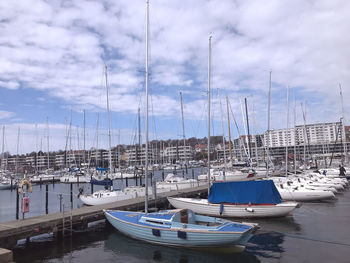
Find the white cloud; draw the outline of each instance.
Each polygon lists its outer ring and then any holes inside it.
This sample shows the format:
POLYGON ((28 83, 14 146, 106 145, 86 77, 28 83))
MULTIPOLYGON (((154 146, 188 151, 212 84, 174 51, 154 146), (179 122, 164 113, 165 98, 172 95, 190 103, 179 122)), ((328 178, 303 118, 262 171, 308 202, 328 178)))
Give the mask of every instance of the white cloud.
MULTIPOLYGON (((308 101, 308 121, 337 120, 339 115, 339 101, 338 82, 343 84, 344 101, 350 100, 350 48, 350 37, 348 33, 350 6, 349 1, 310 1, 302 0, 283 2, 277 0, 261 1, 206 1, 192 0, 187 2, 151 1, 151 40, 150 44, 151 74, 154 114, 161 118, 179 118, 178 89, 182 90, 192 100, 185 102, 186 118, 201 120, 204 107, 207 73, 207 48, 209 32, 213 34, 212 88, 221 88, 222 96, 229 95, 236 111, 240 112, 238 97, 254 95, 257 125, 263 131, 266 126, 267 91, 269 70, 273 70, 272 128, 284 127, 283 118, 285 107, 285 86, 289 85, 297 89, 297 101, 308 101)), ((75 109, 85 108, 93 111, 105 109, 105 97, 102 71, 104 60, 109 68, 109 81, 111 85, 111 110, 125 114, 135 114, 143 93, 145 50, 145 10, 144 1, 43 1, 0 1, 0 51, 2 58, 0 65, 0 86, 9 89, 28 88, 37 89, 64 100, 75 109)), ((350 107, 345 103, 346 112, 350 112, 350 107)), ((218 117, 218 102, 214 108, 218 117)))

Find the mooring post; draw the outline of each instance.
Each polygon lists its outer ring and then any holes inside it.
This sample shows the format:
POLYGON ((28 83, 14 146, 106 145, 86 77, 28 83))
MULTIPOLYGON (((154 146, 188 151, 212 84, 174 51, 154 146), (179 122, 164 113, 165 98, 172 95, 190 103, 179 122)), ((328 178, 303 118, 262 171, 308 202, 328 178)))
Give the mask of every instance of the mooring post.
POLYGON ((13 179, 11 177, 11 193, 13 189, 13 179))
POLYGON ((46 214, 48 214, 48 184, 46 184, 46 194, 45 198, 46 202, 46 207, 45 205, 46 209, 46 214))
POLYGON ((19 194, 17 189, 16 194, 16 220, 20 219, 19 218, 19 194))
POLYGON ((192 168, 192 179, 194 179, 194 170, 192 168))
POLYGON ((184 176, 185 170, 182 170, 182 174, 184 178, 184 176))
POLYGON ((91 173, 90 178, 91 192, 91 194, 93 194, 94 188, 94 186, 92 182, 92 175, 91 173))
POLYGON ((140 178, 140 183, 139 183, 141 187, 142 185, 142 178, 143 172, 141 175, 140 173, 139 180, 140 178))
POLYGON ((62 212, 62 201, 63 197, 62 194, 58 194, 58 198, 60 203, 60 212, 62 212))
POLYGON ((40 178, 40 183, 39 181, 40 187, 41 190, 42 188, 42 178, 40 178))
POLYGON ((187 164, 185 164, 186 174, 188 174, 188 168, 187 164))
POLYGON ((164 181, 164 170, 163 168, 162 175, 162 181, 164 181))
POLYGON ((54 177, 52 177, 52 182, 54 188, 55 182, 55 181, 54 177))
POLYGON ((73 183, 70 183, 70 195, 71 209, 73 209, 73 183))
POLYGON ((152 181, 153 173, 150 173, 150 185, 153 186, 152 182, 153 180, 152 181))
POLYGON ((79 187, 79 175, 77 175, 77 184, 79 187))
POLYGON ((128 177, 124 178, 126 179, 126 187, 128 187, 128 177))

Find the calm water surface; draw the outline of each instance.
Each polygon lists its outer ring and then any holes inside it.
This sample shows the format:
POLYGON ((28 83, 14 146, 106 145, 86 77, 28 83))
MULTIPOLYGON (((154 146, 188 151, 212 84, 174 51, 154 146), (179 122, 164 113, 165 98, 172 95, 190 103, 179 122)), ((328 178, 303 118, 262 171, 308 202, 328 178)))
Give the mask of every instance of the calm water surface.
POLYGON ((152 262, 176 262, 180 263, 233 262, 350 262, 350 191, 346 190, 343 194, 338 195, 338 200, 330 202, 314 203, 304 203, 293 215, 286 218, 258 220, 252 221, 260 224, 260 229, 248 244, 244 252, 227 254, 221 253, 215 253, 203 250, 180 249, 148 244, 126 237, 104 222, 95 223, 85 232, 76 233, 71 237, 58 240, 49 235, 33 238, 30 243, 21 242, 14 250, 14 258, 16 262, 99 262, 129 262, 133 263, 152 262))

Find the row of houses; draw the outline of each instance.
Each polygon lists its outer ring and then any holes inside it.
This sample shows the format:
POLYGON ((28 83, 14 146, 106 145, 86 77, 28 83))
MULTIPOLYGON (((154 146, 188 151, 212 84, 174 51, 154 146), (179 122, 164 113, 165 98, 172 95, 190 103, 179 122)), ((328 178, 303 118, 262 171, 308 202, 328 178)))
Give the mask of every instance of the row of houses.
MULTIPOLYGON (((327 123, 296 126, 295 129, 289 129, 271 130, 262 135, 241 136, 230 143, 226 142, 225 146, 221 143, 210 145, 210 153, 214 154, 214 158, 220 159, 227 158, 232 154, 232 158, 239 160, 245 160, 249 155, 256 159, 265 158, 267 147, 270 156, 280 157, 285 155, 286 147, 292 147, 296 144, 296 150, 298 155, 313 154, 323 154, 325 155, 336 152, 342 152, 350 149, 350 145, 343 145, 342 140, 350 141, 350 127, 343 127, 341 122, 327 123), (248 145, 248 138, 250 142, 248 145)), ((89 151, 71 151, 46 154, 42 152, 19 156, 8 156, 1 158, 1 168, 16 169, 16 167, 24 167, 28 170, 33 169, 41 170, 49 168, 53 168, 58 169, 66 167, 79 166, 83 165, 108 167, 111 158, 113 168, 120 165, 127 166, 141 165, 145 163, 145 146, 119 146, 110 152, 104 149, 92 149, 89 151)), ((148 150, 148 156, 150 164, 183 162, 198 158, 203 158, 207 151, 207 144, 197 144, 193 146, 187 145, 185 146, 181 145, 156 147, 152 144, 148 150)))

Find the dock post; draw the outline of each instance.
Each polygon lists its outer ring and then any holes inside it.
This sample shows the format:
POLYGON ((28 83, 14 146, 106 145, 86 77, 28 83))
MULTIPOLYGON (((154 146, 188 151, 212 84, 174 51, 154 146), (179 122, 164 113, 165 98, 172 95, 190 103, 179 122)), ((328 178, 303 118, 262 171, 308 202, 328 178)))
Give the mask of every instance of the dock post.
POLYGON ((55 181, 54 177, 52 177, 52 182, 54 188, 55 182, 55 181))
POLYGON ((19 194, 17 189, 16 194, 16 220, 20 219, 19 218, 19 194))
POLYGON ((73 209, 73 183, 70 183, 70 195, 71 209, 73 209))
POLYGON ((128 177, 124 178, 126 179, 126 187, 128 187, 128 177))
POLYGON ((188 166, 189 165, 185 164, 186 174, 188 174, 188 166))
POLYGON ((192 179, 194 179, 194 170, 192 168, 192 179))
POLYGON ((42 178, 40 178, 40 189, 42 189, 42 178))
POLYGON ((184 178, 184 176, 185 170, 182 170, 182 174, 184 178))
POLYGON ((79 187, 79 175, 77 175, 77 184, 79 187))
POLYGON ((150 185, 153 186, 152 181, 153 183, 152 176, 153 178, 153 173, 150 173, 150 185))
POLYGON ((143 173, 139 176, 140 182, 140 186, 142 186, 142 177, 143 173))
POLYGON ((13 189, 13 179, 11 177, 11 193, 13 189))
POLYGON ((48 214, 48 184, 46 184, 46 194, 45 198, 46 202, 46 207, 45 205, 46 209, 46 214, 48 214))
POLYGON ((176 175, 177 174, 176 165, 174 167, 174 175, 176 175))
POLYGON ((163 168, 162 175, 162 181, 164 181, 164 170, 163 168))

